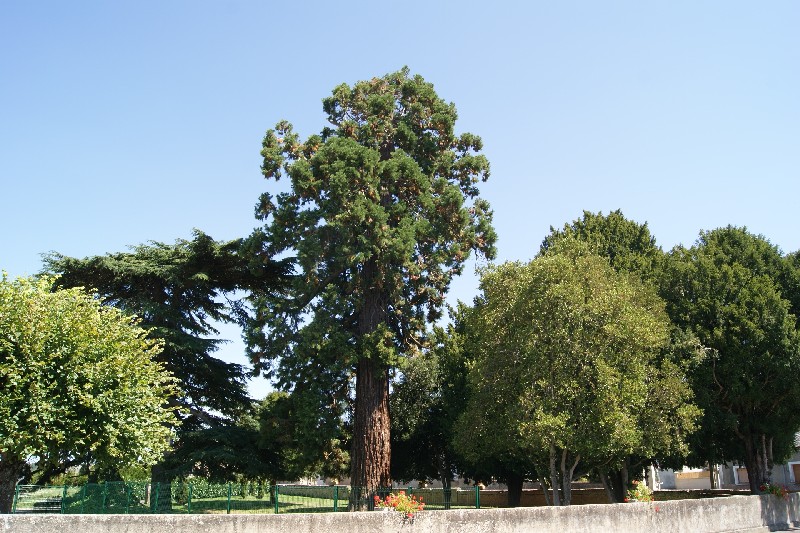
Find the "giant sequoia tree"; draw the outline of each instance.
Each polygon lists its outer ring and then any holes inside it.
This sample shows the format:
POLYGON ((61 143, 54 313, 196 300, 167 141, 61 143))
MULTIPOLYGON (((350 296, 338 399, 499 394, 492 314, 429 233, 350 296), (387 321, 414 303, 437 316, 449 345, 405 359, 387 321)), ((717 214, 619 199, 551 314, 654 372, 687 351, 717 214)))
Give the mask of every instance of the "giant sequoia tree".
POLYGON ((322 105, 332 126, 302 141, 288 122, 281 122, 263 138, 263 175, 276 180, 285 174, 290 180, 288 191, 275 197, 263 193, 256 214, 268 223, 264 231, 256 235, 267 254, 287 254, 295 258, 299 272, 290 298, 261 300, 261 315, 267 323, 263 338, 251 337, 253 356, 270 358, 281 363, 268 369, 285 386, 316 378, 338 384, 330 389, 340 394, 354 375, 355 381, 351 484, 370 490, 390 482, 390 426, 388 402, 388 377, 396 358, 422 347, 426 322, 438 318, 452 277, 460 273, 471 250, 493 257, 495 236, 488 204, 478 197, 477 183, 487 178, 490 170, 479 138, 471 134, 454 135, 456 108, 439 98, 430 83, 404 69, 377 79, 338 86, 322 105))

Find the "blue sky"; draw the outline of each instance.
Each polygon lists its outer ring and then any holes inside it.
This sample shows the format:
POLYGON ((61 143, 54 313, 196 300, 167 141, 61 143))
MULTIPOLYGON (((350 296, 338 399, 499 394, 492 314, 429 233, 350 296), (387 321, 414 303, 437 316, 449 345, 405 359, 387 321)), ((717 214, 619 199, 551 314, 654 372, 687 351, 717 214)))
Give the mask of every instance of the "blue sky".
MULTIPOLYGON (((336 85, 381 75, 406 65, 434 84, 440 96, 456 104, 460 118, 457 129, 481 135, 493 174, 481 191, 494 207, 500 260, 531 259, 551 225, 560 226, 587 211, 622 210, 628 218, 647 223, 662 247, 693 243, 699 231, 734 223, 764 235, 786 252, 800 249, 796 207, 800 189, 800 3, 794 1, 552 2, 385 2, 125 1, 3 1, 0 8, 0 267, 13 276, 37 273, 42 253, 52 250, 79 257, 117 251, 151 240, 171 242, 198 228, 221 240, 245 235, 257 224, 252 213, 258 194, 272 185, 261 178, 259 150, 264 131, 285 117, 305 136, 326 126, 320 100, 336 85)), ((477 293, 477 279, 471 271, 454 284, 451 299, 469 300, 477 293)), ((238 343, 226 348, 226 356, 237 357, 238 343)))

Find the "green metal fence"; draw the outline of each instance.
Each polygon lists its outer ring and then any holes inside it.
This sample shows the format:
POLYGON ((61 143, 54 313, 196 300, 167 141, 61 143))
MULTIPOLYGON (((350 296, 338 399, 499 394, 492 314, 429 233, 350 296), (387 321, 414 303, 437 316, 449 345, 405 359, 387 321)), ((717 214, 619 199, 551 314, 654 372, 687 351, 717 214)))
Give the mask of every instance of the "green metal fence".
POLYGON ((404 491, 424 500, 426 510, 443 510, 455 508, 480 508, 480 492, 478 487, 468 489, 414 488, 385 488, 370 492, 362 488, 343 486, 275 485, 253 482, 214 484, 199 480, 179 483, 111 482, 78 486, 42 486, 18 485, 15 489, 12 513, 104 514, 227 513, 310 513, 348 511, 351 499, 361 509, 374 510, 374 496, 385 497, 388 493, 404 491))

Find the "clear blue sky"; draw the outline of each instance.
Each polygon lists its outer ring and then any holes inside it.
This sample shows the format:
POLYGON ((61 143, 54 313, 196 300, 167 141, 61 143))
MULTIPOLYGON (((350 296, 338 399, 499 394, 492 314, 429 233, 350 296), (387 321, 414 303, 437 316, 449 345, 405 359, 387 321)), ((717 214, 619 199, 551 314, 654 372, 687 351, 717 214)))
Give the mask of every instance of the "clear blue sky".
MULTIPOLYGON (((286 117, 305 136, 325 126, 320 100, 336 85, 384 74, 406 65, 434 84, 441 97, 456 103, 461 118, 456 128, 483 136, 493 175, 481 191, 494 207, 500 260, 532 258, 549 229, 579 217, 583 210, 607 212, 619 208, 631 219, 648 223, 660 246, 691 245, 700 231, 734 223, 764 235, 786 252, 800 249, 797 208, 800 184, 800 1, 532 2, 406 1, 408 2, 98 1, 5 1, 0 6, 0 267, 13 276, 38 273, 41 253, 52 250, 79 257, 123 250, 129 245, 188 237, 196 226, 219 240, 244 236, 256 225, 252 210, 260 192, 271 185, 260 176, 260 142, 265 130, 286 117)), ((454 284, 451 299, 471 300, 478 288, 472 272, 454 284)))

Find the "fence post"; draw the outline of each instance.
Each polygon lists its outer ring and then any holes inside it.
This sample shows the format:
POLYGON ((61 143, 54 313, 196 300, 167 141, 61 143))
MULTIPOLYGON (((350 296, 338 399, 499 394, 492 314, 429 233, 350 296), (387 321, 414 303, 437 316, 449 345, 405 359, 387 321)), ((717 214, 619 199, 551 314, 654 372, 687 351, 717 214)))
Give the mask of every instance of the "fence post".
POLYGON ((227 495, 227 514, 230 514, 231 510, 231 499, 232 491, 231 482, 228 482, 227 486, 228 490, 227 495))
POLYGON ((187 509, 187 513, 191 515, 191 506, 193 490, 193 486, 191 482, 188 482, 188 490, 187 509))
POLYGON ((476 509, 480 509, 480 486, 476 484, 475 489, 475 507, 476 509))
POLYGON ((19 485, 15 485, 14 497, 12 507, 12 513, 16 513, 18 499, 19 497, 19 485))
POLYGON ((338 509, 338 503, 339 489, 338 485, 334 485, 334 504, 333 509, 335 513, 338 509))
POLYGON ((65 508, 65 503, 67 495, 67 485, 64 485, 63 488, 62 492, 61 505, 60 514, 64 514, 65 508))
POLYGON ((275 514, 279 514, 279 486, 277 483, 274 487, 274 512, 275 514))
POLYGON ((101 514, 105 514, 106 507, 107 491, 107 483, 103 483, 102 495, 101 506, 101 514))
POLYGON ((159 502, 160 494, 161 482, 156 482, 155 501, 154 505, 151 502, 151 507, 154 511, 154 515, 159 513, 159 502))

